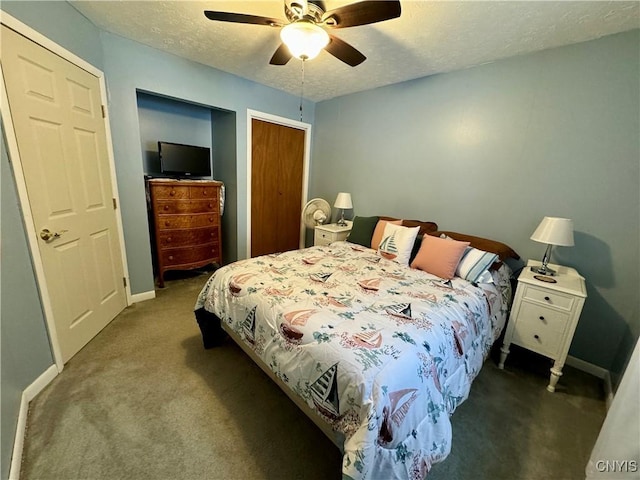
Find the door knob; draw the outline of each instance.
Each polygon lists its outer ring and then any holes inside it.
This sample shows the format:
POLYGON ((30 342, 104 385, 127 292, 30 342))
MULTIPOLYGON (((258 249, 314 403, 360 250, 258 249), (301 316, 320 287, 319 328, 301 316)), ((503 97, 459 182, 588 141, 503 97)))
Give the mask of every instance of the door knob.
POLYGON ((51 232, 49 229, 45 228, 40 231, 40 236, 44 241, 48 242, 53 239, 58 238, 64 233, 66 232, 66 230, 62 230, 59 232, 51 232))

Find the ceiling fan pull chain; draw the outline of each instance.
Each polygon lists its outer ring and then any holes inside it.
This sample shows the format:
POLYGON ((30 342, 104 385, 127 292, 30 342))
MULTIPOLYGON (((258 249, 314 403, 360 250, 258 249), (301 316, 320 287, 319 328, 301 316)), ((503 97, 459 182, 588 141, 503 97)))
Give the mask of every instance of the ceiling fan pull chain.
POLYGON ((304 85, 304 78, 305 80, 304 71, 305 59, 302 59, 301 63, 302 65, 302 78, 301 87, 300 104, 299 108, 300 114, 300 121, 304 120, 303 119, 303 105, 304 85))

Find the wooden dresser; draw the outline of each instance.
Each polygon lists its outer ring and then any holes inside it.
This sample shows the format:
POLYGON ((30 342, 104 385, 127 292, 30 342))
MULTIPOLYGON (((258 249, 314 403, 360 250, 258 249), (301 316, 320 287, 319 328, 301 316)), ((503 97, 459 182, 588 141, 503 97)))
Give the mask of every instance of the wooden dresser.
POLYGON ((148 184, 155 242, 155 257, 159 288, 164 286, 164 273, 169 270, 186 270, 200 267, 214 263, 221 264, 221 241, 220 196, 221 182, 209 180, 191 180, 149 179, 148 184))

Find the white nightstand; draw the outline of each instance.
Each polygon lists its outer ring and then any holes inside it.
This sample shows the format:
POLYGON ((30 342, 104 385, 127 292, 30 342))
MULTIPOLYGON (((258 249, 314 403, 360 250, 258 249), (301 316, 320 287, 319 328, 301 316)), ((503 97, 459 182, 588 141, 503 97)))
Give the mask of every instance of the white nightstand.
POLYGON ((319 225, 315 227, 314 238, 314 245, 317 246, 328 245, 333 242, 338 241, 346 240, 352 228, 352 222, 347 221, 347 226, 341 226, 334 224, 319 225))
POLYGON ((553 393, 560 377, 573 336, 587 295, 584 278, 573 268, 548 264, 551 268, 557 271, 557 276, 545 278, 553 278, 557 283, 548 283, 534 278, 539 275, 532 271, 530 267, 542 265, 539 261, 529 260, 527 265, 518 277, 518 284, 501 352, 499 367, 502 370, 509 351, 509 345, 513 343, 555 360, 551 369, 550 382, 546 389, 553 393))

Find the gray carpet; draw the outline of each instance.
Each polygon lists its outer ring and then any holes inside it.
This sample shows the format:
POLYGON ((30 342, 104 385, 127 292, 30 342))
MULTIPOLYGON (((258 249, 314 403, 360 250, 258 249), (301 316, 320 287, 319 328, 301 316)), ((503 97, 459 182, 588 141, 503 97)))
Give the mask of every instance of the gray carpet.
MULTIPOLYGON (((341 456, 338 450, 231 340, 219 348, 204 350, 191 308, 208 274, 177 274, 167 278, 166 287, 157 291, 157 298, 129 307, 67 364, 63 372, 31 403, 23 455, 22 480, 106 479, 340 479, 341 456)), ((554 395, 545 390, 550 361, 514 347, 503 372, 497 369, 494 358, 488 360, 474 384, 469 398, 453 415, 453 447, 449 458, 433 467, 428 479, 584 479, 584 469, 605 415, 605 405, 599 380, 567 366, 554 395)))

